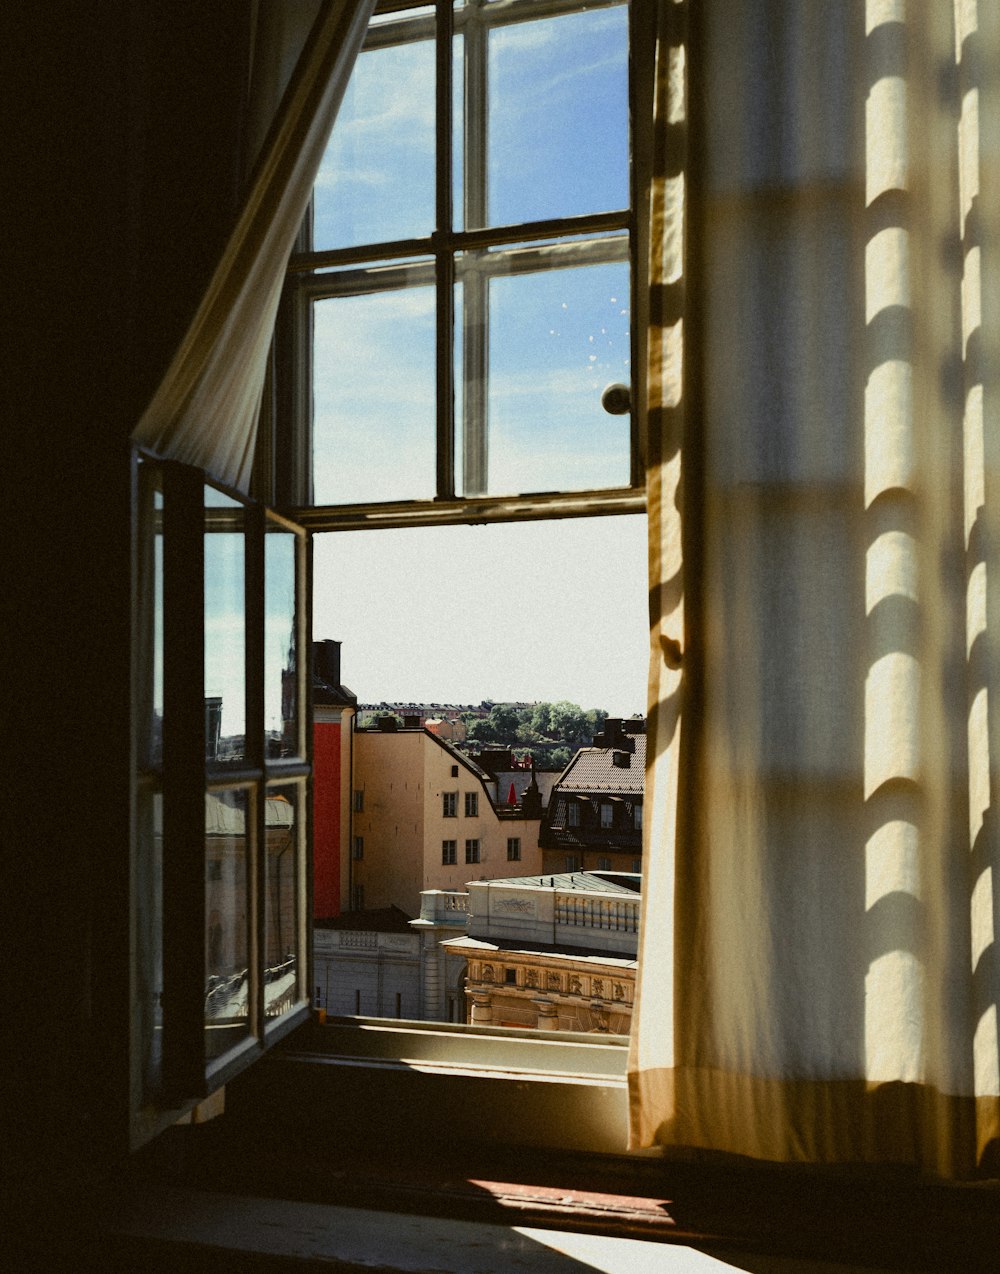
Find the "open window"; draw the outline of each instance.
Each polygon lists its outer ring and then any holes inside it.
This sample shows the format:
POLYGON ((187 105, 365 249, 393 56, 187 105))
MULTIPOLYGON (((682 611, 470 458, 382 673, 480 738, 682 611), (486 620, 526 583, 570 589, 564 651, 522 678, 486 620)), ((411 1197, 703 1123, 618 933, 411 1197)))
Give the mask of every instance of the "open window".
POLYGON ((133 1140, 138 1142, 243 1068, 308 1013, 308 784, 310 762, 305 673, 307 542, 301 527, 206 479, 199 469, 136 455, 136 479, 136 823, 133 1003, 133 1140))

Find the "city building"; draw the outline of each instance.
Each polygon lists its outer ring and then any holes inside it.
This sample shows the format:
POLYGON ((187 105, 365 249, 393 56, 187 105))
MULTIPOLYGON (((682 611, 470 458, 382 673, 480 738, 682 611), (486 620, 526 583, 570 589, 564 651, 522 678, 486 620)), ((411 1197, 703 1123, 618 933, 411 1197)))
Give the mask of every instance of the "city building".
POLYGON ((532 788, 529 780, 520 802, 510 805, 498 800, 496 779, 445 740, 407 718, 400 729, 393 718, 383 718, 380 727, 354 730, 351 812, 350 901, 352 910, 382 909, 394 905, 413 917, 420 912, 420 894, 426 890, 461 890, 471 878, 487 879, 509 874, 512 864, 533 873, 542 869, 539 835, 542 810, 537 784, 532 788))
POLYGON ((556 1030, 620 1034, 628 1031, 633 1006, 640 907, 640 877, 627 874, 578 872, 469 882, 467 933, 440 943, 449 956, 461 955, 466 960, 465 990, 468 1001, 468 1019, 474 1023, 556 1030))
POLYGON ((313 858, 313 916, 318 920, 337 916, 349 903, 349 855, 344 851, 350 842, 352 750, 353 726, 357 711, 357 698, 341 681, 341 642, 332 640, 313 642, 313 819, 314 835, 313 858))
POLYGON ((543 873, 583 871, 641 872, 642 830, 646 747, 645 723, 641 719, 625 720, 609 718, 592 747, 580 749, 554 784, 540 834, 543 873))

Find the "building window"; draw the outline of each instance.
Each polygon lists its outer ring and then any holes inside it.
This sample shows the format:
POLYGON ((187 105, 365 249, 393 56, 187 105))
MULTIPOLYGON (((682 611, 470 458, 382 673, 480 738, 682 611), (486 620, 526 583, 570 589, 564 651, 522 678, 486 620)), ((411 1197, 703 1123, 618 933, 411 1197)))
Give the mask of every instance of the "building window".
POLYGON ((572 827, 579 827, 581 823, 581 808, 578 802, 574 800, 569 800, 567 804, 566 815, 567 826, 572 827))
POLYGON ((364 910, 364 887, 360 884, 354 884, 352 891, 352 909, 356 911, 360 911, 364 910))
POLYGON ((355 836, 353 842, 353 858, 356 860, 361 860, 364 856, 364 838, 361 836, 355 836))
POLYGON ((458 765, 451 765, 451 777, 457 778, 459 774, 459 769, 458 765))
POLYGON ((573 854, 565 856, 565 871, 570 873, 578 871, 580 868, 580 861, 578 855, 573 854))
POLYGON ((364 808, 364 790, 355 790, 353 793, 353 808, 354 812, 363 812, 364 808))
POLYGON ((633 826, 635 830, 641 830, 643 825, 643 804, 637 801, 633 806, 633 826))
POLYGON ((516 969, 512 968, 505 968, 505 984, 510 985, 517 985, 517 976, 516 969))
POLYGON ((631 869, 633 873, 641 873, 641 859, 637 858, 633 858, 631 869))
POLYGON ((457 860, 457 842, 453 839, 447 839, 442 841, 442 865, 454 865, 457 860))
POLYGON ((597 870, 602 871, 611 871, 611 860, 607 857, 599 857, 597 861, 597 870))
POLYGON ((478 839, 466 839, 465 844, 465 862, 468 864, 478 864, 480 861, 480 843, 478 839))
POLYGON ((521 857, 521 839, 517 837, 507 838, 507 861, 520 861, 521 857))
POLYGON ((474 817, 478 816, 478 793, 474 792, 465 792, 465 817, 474 817))
POLYGON ((610 803, 602 802, 600 808, 600 824, 602 829, 610 829, 613 825, 613 807, 610 803))
POLYGON ((442 811, 443 817, 450 818, 457 817, 457 792, 444 792, 442 798, 442 811))

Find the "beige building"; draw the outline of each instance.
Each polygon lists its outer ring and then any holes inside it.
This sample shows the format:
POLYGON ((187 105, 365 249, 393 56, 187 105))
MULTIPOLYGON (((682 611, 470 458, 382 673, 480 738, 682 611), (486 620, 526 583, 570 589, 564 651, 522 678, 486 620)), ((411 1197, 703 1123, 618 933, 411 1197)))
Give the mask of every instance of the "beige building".
POLYGON ((468 881, 541 871, 541 853, 538 842, 541 813, 541 800, 528 791, 516 805, 499 804, 496 783, 489 774, 432 732, 418 727, 357 729, 354 736, 354 767, 350 861, 350 905, 353 910, 398 907, 412 917, 420 915, 421 893, 426 890, 464 891, 468 881))
POLYGON ((625 1034, 629 1031, 634 995, 640 906, 639 877, 628 874, 580 872, 560 875, 513 878, 468 884, 468 933, 440 943, 450 958, 461 954, 466 960, 465 985, 468 1018, 472 1023, 568 1031, 625 1034))

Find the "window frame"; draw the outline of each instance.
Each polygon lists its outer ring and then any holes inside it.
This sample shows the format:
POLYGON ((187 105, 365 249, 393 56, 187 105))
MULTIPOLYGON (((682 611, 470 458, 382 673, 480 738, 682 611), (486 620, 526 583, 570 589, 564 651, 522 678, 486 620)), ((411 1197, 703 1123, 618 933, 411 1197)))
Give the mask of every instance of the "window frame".
MULTIPOLYGON (((343 1060, 352 1078, 364 1075, 363 1090, 391 1103, 391 1071, 373 1057, 370 1067, 357 1064, 377 1031, 387 1058, 404 1059, 413 1053, 414 1039, 447 1035, 444 1054, 436 1047, 434 1067, 438 1080, 402 1062, 425 1098, 432 1082, 463 1087, 472 1080, 486 1109, 497 1111, 503 1140, 521 1123, 521 1085, 497 1085, 491 1078, 516 1076, 531 1086, 539 1082, 547 1108, 555 1091, 565 1091, 571 1114, 555 1123, 547 1118, 538 1127, 539 1145, 565 1149, 568 1135, 579 1148, 615 1154, 624 1151, 626 1037, 602 1037, 601 1096, 596 1110, 594 1080, 588 1078, 595 1047, 594 1038, 511 1028, 484 1028, 471 1023, 398 1023, 359 1020, 338 1026, 302 1027, 274 1061, 282 1069, 290 1049, 315 1032, 325 1079, 339 1080, 335 1072, 343 1060)), ((309 532, 544 520, 549 518, 646 513, 645 485, 591 492, 551 492, 520 496, 492 496, 317 507, 312 499, 309 476, 311 442, 307 403, 300 397, 309 382, 308 307, 303 304, 302 278, 314 267, 305 233, 291 262, 276 333, 272 461, 266 477, 279 505, 309 532)), ((637 439, 633 464, 643 482, 646 450, 646 332, 649 320, 649 296, 644 283, 649 237, 644 211, 651 172, 654 0, 629 0, 630 109, 632 130, 630 233, 632 368, 632 422, 637 439)), ((382 0, 376 11, 417 7, 416 0, 382 0)), ((424 1102, 428 1114, 442 1103, 424 1102)), ((547 0, 533 0, 538 15, 547 0)), ((450 84, 437 92, 450 99, 450 84)), ((298 1072, 293 1061, 289 1079, 298 1072)))
POLYGON ((281 1039, 308 1020, 311 1007, 311 703, 309 693, 309 603, 312 546, 304 529, 279 513, 213 479, 198 467, 164 460, 135 445, 131 451, 133 517, 133 666, 132 715, 134 736, 132 876, 132 995, 137 1000, 151 977, 161 985, 162 1016, 133 1013, 130 1028, 130 1145, 135 1149, 251 1065, 281 1039), (214 878, 206 847, 206 796, 245 791, 246 950, 248 993, 247 1035, 213 1057, 206 1041, 206 940, 192 942, 191 933, 208 933, 207 884, 214 878), (235 763, 208 755, 205 686, 206 612, 205 535, 229 522, 243 534, 241 595, 243 611, 244 756, 235 763), (267 536, 271 528, 294 535, 291 627, 295 648, 296 735, 293 756, 271 756, 265 727, 267 536), (296 981, 292 1006, 273 1018, 267 1013, 268 844, 266 814, 269 791, 291 785, 296 788, 294 897, 296 981), (156 677, 162 677, 162 747, 158 753, 143 743, 153 725, 156 677), (138 900, 139 880, 161 901, 151 914, 138 900), (161 849, 157 848, 154 808, 157 795, 162 799, 161 849), (231 504, 223 509, 206 502, 206 491, 215 490, 231 504), (149 1029, 159 1038, 159 1056, 143 1034, 149 1029), (159 552, 159 601, 152 571, 159 552))
POLYGON ((521 861, 521 837, 507 837, 507 861, 513 862, 517 862, 521 861))
POLYGON ((458 791, 442 792, 442 817, 447 818, 458 818, 458 791))
POLYGON ((457 839, 443 839, 441 848, 442 856, 442 865, 446 866, 457 865, 457 839))
POLYGON ((466 791, 464 794, 464 816, 468 818, 479 817, 479 794, 475 791, 466 791))
MULTIPOLYGON (((289 264, 279 320, 278 357, 289 389, 278 396, 276 453, 291 458, 276 474, 280 502, 301 525, 313 531, 476 523, 646 512, 646 444, 645 329, 649 310, 638 264, 645 259, 647 234, 637 210, 649 167, 642 129, 636 130, 637 75, 632 51, 637 25, 636 0, 511 0, 502 6, 479 0, 459 8, 438 2, 435 15, 412 17, 406 11, 420 6, 394 2, 376 5, 376 13, 398 16, 370 27, 363 50, 400 42, 400 33, 410 28, 410 40, 433 38, 436 42, 436 229, 424 238, 346 248, 312 250, 312 209, 289 264), (571 253, 585 254, 586 243, 573 247, 572 236, 615 231, 624 235, 631 284, 630 363, 632 370, 629 481, 625 487, 515 494, 457 495, 455 478, 454 259, 462 251, 537 242, 542 253, 551 251, 542 242, 561 235, 571 253), (590 9, 625 7, 629 29, 628 100, 632 128, 628 209, 462 231, 453 229, 451 153, 454 67, 450 56, 454 34, 469 23, 471 35, 486 21, 491 28, 554 17, 590 9), (394 261, 416 271, 429 269, 437 292, 437 397, 436 494, 430 498, 318 505, 312 487, 311 306, 316 299, 359 287, 358 270, 394 261), (329 272, 336 267, 355 267, 351 279, 334 285, 329 272), (406 264, 417 255, 430 262, 430 266, 406 264)), ((474 103, 481 76, 466 74, 465 102, 474 103)), ((470 411, 465 409, 463 456, 468 458, 470 426, 470 411)), ((399 286, 396 267, 385 275, 380 286, 399 286)), ((485 57, 486 40, 477 38, 470 42, 483 48, 473 59, 485 57)), ((467 135, 484 127, 475 120, 463 130, 467 135)), ((479 111, 470 107, 465 113, 478 119, 479 111)))
POLYGON ((482 862, 481 853, 481 842, 480 838, 466 838, 465 843, 465 865, 478 865, 482 862))

